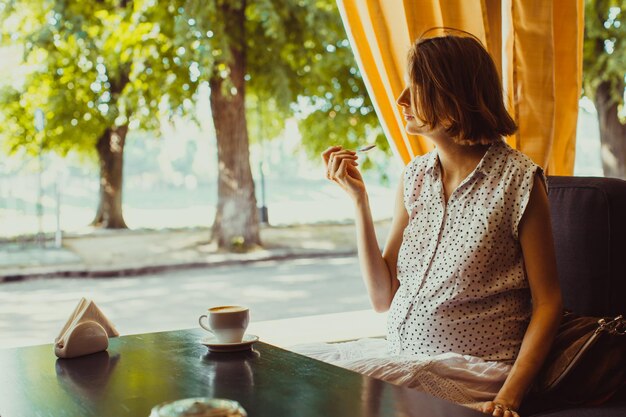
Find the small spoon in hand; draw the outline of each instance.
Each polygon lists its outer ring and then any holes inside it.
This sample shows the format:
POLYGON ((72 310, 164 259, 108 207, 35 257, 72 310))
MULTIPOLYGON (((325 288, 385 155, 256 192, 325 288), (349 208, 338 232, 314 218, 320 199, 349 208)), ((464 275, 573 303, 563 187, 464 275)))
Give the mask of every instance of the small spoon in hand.
POLYGON ((360 152, 364 153, 376 147, 376 145, 374 144, 368 144, 370 145, 365 145, 361 146, 354 151, 356 152, 360 152))

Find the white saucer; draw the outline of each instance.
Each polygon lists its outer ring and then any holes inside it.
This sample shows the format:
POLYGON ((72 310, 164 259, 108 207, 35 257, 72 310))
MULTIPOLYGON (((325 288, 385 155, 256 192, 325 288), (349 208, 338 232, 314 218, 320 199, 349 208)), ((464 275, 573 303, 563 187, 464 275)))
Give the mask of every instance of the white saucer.
POLYGON ((223 343, 219 342, 215 336, 208 336, 200 340, 200 343, 206 346, 212 352, 234 352, 239 351, 250 350, 253 344, 259 340, 258 336, 250 334, 246 334, 241 342, 235 343, 223 343))

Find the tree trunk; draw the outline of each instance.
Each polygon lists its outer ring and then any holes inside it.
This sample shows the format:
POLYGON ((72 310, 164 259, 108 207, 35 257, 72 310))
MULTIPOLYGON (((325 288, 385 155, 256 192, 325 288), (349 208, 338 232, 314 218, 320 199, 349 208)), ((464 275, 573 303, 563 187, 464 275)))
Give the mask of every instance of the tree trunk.
POLYGON ((100 172, 100 186, 99 201, 97 213, 92 223, 95 226, 110 229, 116 229, 127 228, 123 217, 122 206, 123 164, 123 153, 125 142, 125 138, 128 131, 128 125, 118 127, 108 128, 99 139, 96 145, 99 158, 100 172))
MULTIPOLYGON (((618 116, 618 103, 612 95, 611 83, 608 81, 602 81, 597 87, 595 95, 595 104, 598 116, 600 130, 602 162, 604 175, 608 177, 620 178, 626 180, 626 125, 620 123, 618 116)), ((614 89, 620 92, 624 92, 624 82, 618 82, 614 89)))
POLYGON ((237 8, 237 2, 224 2, 221 7, 227 33, 231 36, 230 49, 232 60, 228 66, 230 83, 217 72, 210 80, 211 95, 210 100, 213 120, 216 131, 218 158, 218 206, 212 232, 220 249, 235 250, 242 250, 261 244, 259 233, 259 224, 254 184, 249 159, 249 143, 245 110, 245 83, 246 57, 244 33, 245 13, 245 2, 241 2, 237 8))

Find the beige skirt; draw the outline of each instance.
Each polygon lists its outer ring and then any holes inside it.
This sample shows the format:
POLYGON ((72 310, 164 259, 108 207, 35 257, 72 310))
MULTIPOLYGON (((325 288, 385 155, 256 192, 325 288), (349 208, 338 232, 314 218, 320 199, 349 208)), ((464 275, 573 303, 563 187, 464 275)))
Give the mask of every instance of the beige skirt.
POLYGON ((512 366, 504 362, 488 361, 472 356, 449 353, 434 356, 418 355, 388 355, 387 342, 383 339, 362 339, 355 341, 340 343, 319 343, 298 345, 291 347, 292 351, 329 363, 398 385, 415 389, 446 400, 474 408, 478 403, 494 399, 503 384, 512 366))

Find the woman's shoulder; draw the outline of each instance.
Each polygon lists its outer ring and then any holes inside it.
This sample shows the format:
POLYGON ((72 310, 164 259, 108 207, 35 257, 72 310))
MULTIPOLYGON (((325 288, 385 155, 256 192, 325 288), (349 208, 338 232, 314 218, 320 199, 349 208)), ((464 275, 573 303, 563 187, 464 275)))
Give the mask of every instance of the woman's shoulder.
POLYGON ((530 157, 519 150, 513 148, 505 142, 502 143, 502 151, 505 156, 502 171, 503 176, 524 176, 530 172, 535 172, 538 168, 541 169, 530 157))
POLYGON ((406 166, 405 171, 407 173, 415 173, 421 171, 426 171, 428 168, 433 166, 435 161, 436 155, 436 148, 424 154, 415 156, 406 166))
POLYGON ((522 195, 533 188, 534 179, 537 173, 547 189, 548 184, 543 168, 533 161, 530 157, 519 150, 515 149, 504 143, 503 150, 505 156, 500 178, 500 183, 505 185, 508 188, 517 190, 522 195))
POLYGON ((406 191, 413 189, 424 180, 427 173, 434 166, 436 158, 436 150, 432 150, 426 154, 415 156, 406 166, 403 172, 402 178, 404 185, 406 191))

